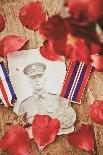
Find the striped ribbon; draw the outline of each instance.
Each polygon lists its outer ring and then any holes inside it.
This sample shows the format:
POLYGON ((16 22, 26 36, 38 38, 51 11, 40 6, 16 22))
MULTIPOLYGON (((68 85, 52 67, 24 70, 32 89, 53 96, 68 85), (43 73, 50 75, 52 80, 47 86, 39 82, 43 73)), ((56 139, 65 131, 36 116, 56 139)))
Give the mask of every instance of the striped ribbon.
POLYGON ((82 97, 87 83, 91 72, 92 70, 92 66, 90 65, 88 65, 80 61, 76 61, 74 62, 70 62, 70 67, 68 68, 66 76, 64 82, 63 87, 61 92, 61 96, 70 100, 71 101, 80 103, 82 97))
POLYGON ((3 62, 0 62, 0 96, 1 102, 5 104, 6 107, 12 106, 15 101, 16 103, 17 98, 14 92, 10 79, 7 71, 5 66, 3 62))

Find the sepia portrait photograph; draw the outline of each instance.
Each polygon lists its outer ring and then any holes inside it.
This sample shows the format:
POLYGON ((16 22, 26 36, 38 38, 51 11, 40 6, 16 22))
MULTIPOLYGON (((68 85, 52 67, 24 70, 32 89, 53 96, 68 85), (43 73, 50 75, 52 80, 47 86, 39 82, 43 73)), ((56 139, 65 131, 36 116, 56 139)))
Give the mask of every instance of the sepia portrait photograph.
POLYGON ((9 72, 14 89, 17 95, 17 101, 14 105, 14 112, 15 112, 19 115, 21 115, 25 113, 27 114, 27 118, 29 123, 33 123, 32 122, 34 118, 34 115, 38 114, 51 116, 51 117, 59 119, 61 123, 61 129, 59 133, 60 134, 65 134, 74 130, 74 126, 73 126, 76 119, 76 115, 74 110, 71 106, 69 100, 62 97, 60 95, 62 88, 66 72, 66 67, 64 62, 59 61, 55 61, 53 62, 44 58, 40 53, 39 50, 36 50, 32 49, 34 50, 23 51, 19 52, 8 55, 8 60, 9 72))

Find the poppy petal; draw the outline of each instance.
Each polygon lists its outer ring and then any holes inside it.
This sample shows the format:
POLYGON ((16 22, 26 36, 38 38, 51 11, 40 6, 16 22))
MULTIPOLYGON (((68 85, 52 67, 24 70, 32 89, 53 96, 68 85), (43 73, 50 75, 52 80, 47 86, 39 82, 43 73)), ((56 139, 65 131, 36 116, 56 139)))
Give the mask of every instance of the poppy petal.
POLYGON ((15 51, 20 50, 28 40, 26 37, 21 37, 13 35, 8 36, 4 37, 1 41, 0 39, 0 56, 3 57, 7 56, 7 54, 8 54, 15 51))
POLYGON ((90 104, 89 109, 88 107, 90 117, 92 120, 93 121, 98 124, 99 124, 103 125, 103 101, 94 101, 93 104, 90 104))
POLYGON ((88 125, 82 124, 81 125, 78 131, 68 134, 67 139, 69 143, 73 146, 78 148, 83 149, 90 152, 94 151, 94 141, 95 137, 94 132, 92 128, 88 123, 88 125))
POLYGON ((34 2, 31 2, 24 5, 20 10, 19 14, 19 18, 22 24, 27 28, 31 30, 35 30, 39 29, 40 25, 45 21, 46 16, 42 7, 42 4, 38 1, 34 2))
POLYGON ((0 32, 2 32, 4 30, 5 26, 5 21, 3 16, 1 14, 0 16, 0 32))
POLYGON ((13 155, 29 155, 31 154, 30 139, 28 134, 26 130, 21 126, 17 125, 12 125, 14 126, 11 126, 5 134, 4 137, 1 138, 0 143, 0 148, 5 151, 7 151, 7 152, 12 154, 13 155))
POLYGON ((66 57, 65 53, 66 47, 66 45, 67 37, 65 37, 60 39, 54 40, 50 40, 50 41, 52 45, 53 50, 54 48, 55 53, 60 54, 58 55, 62 55, 66 57))
POLYGON ((55 54, 56 52, 58 55, 65 56, 65 57, 74 61, 78 60, 82 61, 86 63, 90 63, 90 55, 91 49, 87 46, 86 42, 83 38, 79 37, 71 36, 73 35, 69 34, 65 37, 60 39, 52 40, 49 41, 49 44, 52 48, 55 54))
POLYGON ((60 123, 59 120, 55 119, 52 119, 50 116, 46 115, 38 115, 38 114, 34 116, 34 119, 32 125, 32 131, 34 139, 34 140, 36 143, 40 151, 42 151, 44 147, 53 142, 55 139, 60 127, 60 123))
POLYGON ((75 20, 76 21, 82 25, 80 26, 84 26, 91 22, 94 22, 95 21, 103 15, 103 1, 101 0, 65 0, 65 5, 69 7, 71 15, 71 18, 75 20))
POLYGON ((78 60, 82 61, 86 63, 89 63, 90 61, 90 50, 86 43, 86 42, 83 38, 79 37, 72 36, 70 33, 67 37, 67 41, 65 53, 66 57, 67 57, 73 60, 73 61, 78 60))
POLYGON ((96 68, 97 71, 102 72, 103 72, 103 56, 101 55, 96 55, 98 54, 94 55, 91 55, 91 59, 92 61, 91 65, 96 68))
POLYGON ((51 17, 47 20, 49 21, 44 22, 40 27, 39 31, 41 35, 42 35, 44 39, 49 40, 61 39, 62 38, 66 35, 67 31, 66 27, 64 23, 64 19, 62 18, 58 15, 55 15, 51 17))
POLYGON ((102 46, 100 44, 93 42, 90 43, 91 45, 90 44, 91 48, 91 55, 98 54, 101 50, 102 46))
POLYGON ((51 41, 45 41, 44 44, 45 45, 40 47, 40 52, 42 56, 49 60, 54 61, 60 61, 61 60, 62 62, 63 58, 63 57, 61 56, 57 53, 56 53, 54 49, 51 41))

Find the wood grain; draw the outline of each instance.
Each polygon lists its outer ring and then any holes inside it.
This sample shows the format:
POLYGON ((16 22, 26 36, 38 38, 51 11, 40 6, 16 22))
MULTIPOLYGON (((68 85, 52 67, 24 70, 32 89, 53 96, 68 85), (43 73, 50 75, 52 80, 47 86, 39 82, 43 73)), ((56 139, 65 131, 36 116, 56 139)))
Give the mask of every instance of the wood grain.
MULTIPOLYGON (((97 125, 90 120, 88 113, 88 106, 90 103, 96 99, 103 99, 103 73, 97 73, 95 70, 92 74, 90 79, 84 96, 82 100, 82 104, 80 105, 75 104, 73 107, 75 110, 77 114, 77 121, 75 127, 77 129, 79 124, 82 123, 89 123, 93 126, 95 133, 95 150, 94 154, 101 155, 103 155, 103 126, 97 125)), ((30 0, 0 0, 0 13, 4 15, 6 20, 6 25, 5 30, 1 33, 0 34, 0 39, 6 36, 7 35, 13 34, 27 37, 31 40, 30 41, 26 48, 27 49, 40 47, 42 44, 42 40, 38 32, 31 31, 25 28, 20 22, 18 18, 19 8, 20 8, 26 3, 32 1, 30 0)), ((88 152, 77 149, 71 146, 67 143, 66 136, 58 136, 55 142, 47 146, 41 154, 34 143, 35 142, 31 142, 32 146, 32 151, 33 155, 41 155, 39 154, 46 155, 89 155, 89 153, 88 152)), ((62 0, 41 0, 47 16, 51 16, 59 12, 62 15, 66 14, 62 4, 62 0)), ((5 122, 6 122, 10 119, 11 119, 16 115, 11 111, 13 110, 6 109, 0 106, 0 134, 3 134, 5 131, 5 122)), ((6 153, 2 152, 0 154, 2 155, 6 155, 6 153)))

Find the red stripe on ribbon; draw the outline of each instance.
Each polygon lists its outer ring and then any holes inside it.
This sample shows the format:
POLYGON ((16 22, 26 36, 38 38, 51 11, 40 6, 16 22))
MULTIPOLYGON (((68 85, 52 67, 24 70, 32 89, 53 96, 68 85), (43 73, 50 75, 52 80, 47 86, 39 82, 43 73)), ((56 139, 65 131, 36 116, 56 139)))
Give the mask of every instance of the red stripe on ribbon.
POLYGON ((68 70, 64 81, 64 85, 61 92, 61 96, 64 97, 66 92, 67 86, 68 88, 68 83, 69 83, 74 70, 74 68, 76 64, 76 62, 71 62, 71 64, 68 70))
POLYGON ((78 68, 78 75, 77 73, 76 78, 74 82, 73 83, 73 87, 69 98, 71 99, 71 97, 72 97, 75 86, 80 74, 81 70, 82 66, 83 68, 83 62, 81 66, 79 64, 80 68, 78 68))
POLYGON ((6 100, 7 106, 8 107, 12 105, 9 103, 7 95, 3 84, 1 78, 0 79, 0 88, 3 95, 5 102, 6 100))
POLYGON ((76 99, 76 102, 80 101, 81 98, 85 88, 90 74, 92 67, 91 65, 87 65, 87 67, 84 78, 82 82, 81 87, 80 86, 79 92, 76 99))

